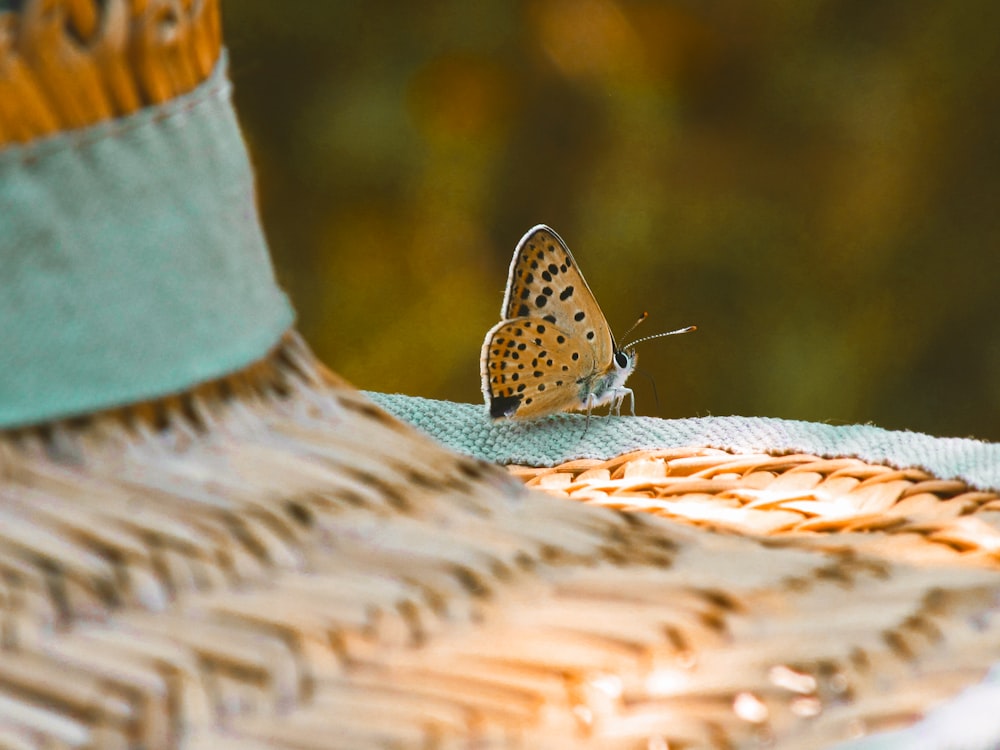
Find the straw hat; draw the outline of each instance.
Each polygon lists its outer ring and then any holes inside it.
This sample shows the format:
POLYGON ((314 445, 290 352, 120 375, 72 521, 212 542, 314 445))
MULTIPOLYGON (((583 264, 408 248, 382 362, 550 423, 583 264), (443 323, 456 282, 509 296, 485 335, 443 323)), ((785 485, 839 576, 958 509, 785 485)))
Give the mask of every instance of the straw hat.
MULTIPOLYGON (((253 205, 252 179, 229 102, 217 2, 210 0, 30 0, 0 15, 0 349, 0 718, 0 748, 645 748, 822 747, 852 736, 907 725, 982 677, 999 656, 996 493, 922 470, 767 450, 739 455, 697 444, 540 467, 502 467, 450 451, 372 403, 318 363, 292 327, 291 307, 275 284, 253 205)), ((931 715, 923 739, 996 730, 994 713, 958 705, 962 725, 931 715)))

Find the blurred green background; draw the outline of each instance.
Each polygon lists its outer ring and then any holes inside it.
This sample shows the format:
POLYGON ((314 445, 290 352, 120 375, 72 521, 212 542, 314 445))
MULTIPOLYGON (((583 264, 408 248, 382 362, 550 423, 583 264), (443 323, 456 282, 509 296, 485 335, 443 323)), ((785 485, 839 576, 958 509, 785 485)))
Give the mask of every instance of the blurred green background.
POLYGON ((790 0, 786 2, 590 0, 442 0, 408 3, 239 0, 222 7, 236 102, 258 175, 262 214, 280 279, 299 310, 301 331, 326 362, 361 388, 479 402, 479 353, 483 334, 497 321, 510 256, 519 237, 534 223, 547 222, 568 241, 614 329, 621 334, 644 309, 651 313, 643 334, 696 323, 699 333, 643 344, 638 366, 656 381, 658 405, 648 378, 632 376, 639 412, 669 417, 731 413, 875 425, 1000 440, 1000 318, 997 311, 1000 239, 1000 2, 790 0))

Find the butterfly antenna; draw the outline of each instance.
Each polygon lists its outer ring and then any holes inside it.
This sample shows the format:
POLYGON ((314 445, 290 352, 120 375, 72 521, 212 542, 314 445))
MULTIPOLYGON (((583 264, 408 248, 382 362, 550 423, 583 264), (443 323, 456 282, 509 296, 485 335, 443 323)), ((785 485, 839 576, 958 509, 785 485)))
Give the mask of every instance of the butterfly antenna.
MULTIPOLYGON (((644 311, 630 328, 626 332, 623 336, 623 339, 625 339, 644 321, 648 318, 648 312, 644 311)), ((623 345, 623 349, 630 345, 627 343, 623 345)))
POLYGON ((692 332, 697 330, 697 326, 690 326, 667 332, 660 333, 644 337, 633 341, 622 348, 632 350, 637 344, 650 340, 668 336, 692 332))

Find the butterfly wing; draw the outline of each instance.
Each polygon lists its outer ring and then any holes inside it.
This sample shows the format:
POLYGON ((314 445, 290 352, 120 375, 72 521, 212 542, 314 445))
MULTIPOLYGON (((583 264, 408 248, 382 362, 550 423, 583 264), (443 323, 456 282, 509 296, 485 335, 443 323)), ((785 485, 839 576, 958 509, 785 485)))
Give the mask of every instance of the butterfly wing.
POLYGON ((595 361, 609 364, 614 350, 614 341, 607 321, 568 247, 555 231, 545 225, 537 225, 528 231, 518 243, 511 263, 501 316, 506 320, 525 317, 547 321, 568 333, 573 340, 582 339, 588 347, 594 347, 595 361))
POLYGON ((569 334, 549 322, 530 318, 518 318, 499 323, 487 334, 482 354, 483 370, 483 392, 493 418, 531 419, 578 407, 581 396, 581 387, 585 387, 596 366, 593 353, 573 340, 569 334))
POLYGON ((486 335, 481 360, 482 389, 492 417, 533 418, 581 406, 581 398, 590 393, 595 380, 613 368, 614 340, 604 315, 566 244, 552 229, 544 225, 537 225, 528 231, 517 245, 510 267, 501 315, 503 320, 486 335), (525 365, 512 381, 511 365, 525 365), (527 369, 532 359, 540 363, 527 369))

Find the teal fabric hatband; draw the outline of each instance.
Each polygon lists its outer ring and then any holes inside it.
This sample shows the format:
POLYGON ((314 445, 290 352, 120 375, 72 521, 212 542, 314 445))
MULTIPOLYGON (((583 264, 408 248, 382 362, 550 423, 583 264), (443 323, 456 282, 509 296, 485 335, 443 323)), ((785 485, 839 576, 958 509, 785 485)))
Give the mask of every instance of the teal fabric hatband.
POLYGON ((163 396, 239 370, 267 355, 294 321, 291 305, 276 284, 256 210, 252 172, 231 103, 224 55, 210 78, 189 94, 129 116, 0 150, 0 428, 30 424, 163 396))
POLYGON ((492 462, 550 466, 580 458, 608 459, 634 450, 651 450, 687 446, 712 447, 739 453, 808 453, 826 457, 854 457, 899 468, 921 468, 943 479, 959 479, 979 490, 1000 491, 1000 444, 960 438, 940 438, 912 432, 887 430, 869 425, 835 425, 773 418, 707 417, 669 420, 645 417, 617 417, 593 416, 588 426, 583 414, 561 414, 530 422, 491 421, 484 404, 460 404, 394 394, 367 392, 367 396, 394 416, 412 424, 454 450, 492 462))

